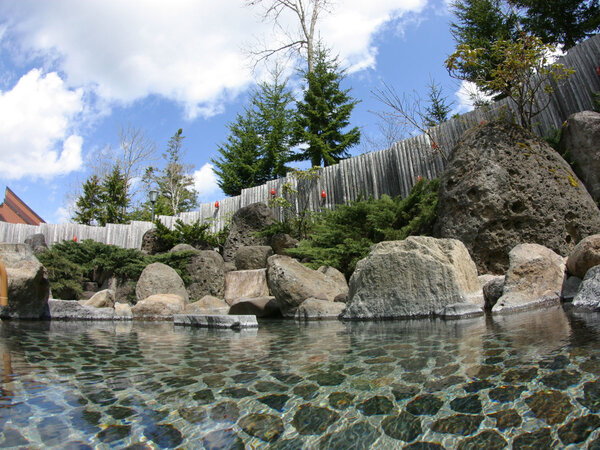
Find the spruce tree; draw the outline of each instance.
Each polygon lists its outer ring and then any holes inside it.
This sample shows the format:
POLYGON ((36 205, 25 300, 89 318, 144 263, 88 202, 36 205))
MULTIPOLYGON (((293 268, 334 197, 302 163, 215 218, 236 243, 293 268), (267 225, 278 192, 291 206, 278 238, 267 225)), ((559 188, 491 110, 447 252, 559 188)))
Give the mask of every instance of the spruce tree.
POLYGON ((433 127, 448 120, 451 107, 447 102, 447 98, 443 96, 442 89, 432 78, 429 85, 428 99, 429 105, 425 107, 425 113, 423 117, 423 124, 427 127, 433 127))
POLYGON ((101 204, 102 190, 99 179, 97 175, 93 175, 83 184, 83 193, 77 200, 75 214, 72 219, 78 224, 92 225, 99 217, 101 210, 101 204))
POLYGON ((129 204, 130 200, 127 194, 127 185, 126 180, 119 166, 115 165, 112 170, 104 179, 101 186, 101 194, 100 198, 102 203, 102 209, 98 217, 99 224, 103 226, 109 223, 114 224, 121 224, 127 222, 126 208, 129 204))
POLYGON ((314 71, 304 73, 306 85, 302 101, 297 102, 295 137, 296 143, 303 144, 305 148, 293 156, 292 160, 301 161, 309 160, 312 166, 328 166, 336 163, 340 160, 349 156, 348 149, 360 142, 360 132, 357 127, 344 131, 349 124, 350 116, 354 106, 359 102, 349 95, 350 89, 344 90, 340 86, 345 74, 340 68, 336 58, 330 60, 328 52, 324 49, 319 48, 315 57, 314 71))
POLYGON ((289 160, 293 127, 294 113, 289 107, 292 102, 292 96, 286 86, 286 82, 280 80, 280 73, 275 71, 271 83, 261 82, 251 95, 249 106, 245 108, 243 114, 238 114, 236 120, 228 125, 229 131, 227 141, 219 146, 220 157, 211 161, 215 166, 214 171, 218 178, 218 186, 228 195, 239 195, 242 189, 261 185, 270 180, 286 175, 288 168, 286 164, 289 160))

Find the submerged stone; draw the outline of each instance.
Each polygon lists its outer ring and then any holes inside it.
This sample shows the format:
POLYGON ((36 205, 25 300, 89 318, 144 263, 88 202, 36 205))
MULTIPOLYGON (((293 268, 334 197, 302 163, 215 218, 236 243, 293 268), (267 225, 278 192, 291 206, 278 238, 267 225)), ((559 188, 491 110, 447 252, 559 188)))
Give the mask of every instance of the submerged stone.
POLYGON ((526 388, 523 386, 519 386, 505 385, 492 389, 488 392, 489 398, 494 401, 502 403, 512 402, 519 398, 522 392, 526 391, 526 388))
POLYGON ((392 387, 392 393, 397 401, 399 401, 414 397, 415 395, 419 393, 420 389, 415 386, 406 385, 402 384, 393 384, 392 387))
POLYGON ((474 414, 478 414, 482 411, 482 407, 481 402, 477 394, 461 397, 455 399, 450 402, 451 409, 457 412, 461 413, 474 414))
POLYGON ((494 376, 498 375, 502 372, 502 368, 497 366, 485 365, 481 365, 479 366, 475 366, 469 367, 466 371, 467 375, 472 378, 485 379, 494 376))
POLYGON ((402 359, 397 363, 407 371, 417 371, 422 369, 426 367, 428 362, 428 358, 420 357, 415 357, 409 358, 402 359))
POLYGON ((213 392, 209 389, 204 389, 199 391, 198 391, 193 394, 192 398, 202 405, 211 404, 215 399, 213 392))
POLYGON ((310 378, 312 380, 316 382, 321 386, 336 386, 342 383, 346 378, 346 376, 338 372, 321 372, 310 378))
POLYGON ((403 450, 444 450, 445 448, 441 445, 436 443, 428 442, 414 442, 414 443, 407 445, 403 447, 403 450))
POLYGON ((545 390, 537 392, 525 399, 526 402, 536 417, 543 420, 550 425, 559 424, 563 422, 567 416, 572 411, 573 406, 566 395, 556 390, 545 390))
POLYGON ((443 390, 449 387, 465 382, 465 379, 462 377, 453 375, 441 379, 433 381, 429 381, 424 384, 425 389, 433 392, 443 390))
POLYGON ((205 450, 218 450, 222 449, 235 450, 244 450, 245 446, 242 439, 231 429, 218 430, 211 432, 203 436, 201 441, 205 450))
POLYGON ((412 414, 417 415, 435 415, 439 411, 444 402, 437 397, 431 394, 424 394, 417 397, 410 402, 406 406, 406 410, 412 414))
POLYGON ((577 399, 580 403, 591 411, 595 413, 600 411, 600 380, 596 380, 596 381, 584 383, 583 387, 584 393, 584 397, 577 399))
POLYGON ((240 399, 246 397, 256 395, 256 393, 246 388, 230 387, 232 388, 227 388, 220 391, 220 394, 234 399, 240 399))
POLYGON ((240 427, 248 434, 258 438, 266 442, 274 442, 280 437, 284 430, 283 421, 277 416, 266 414, 255 413, 243 417, 239 422, 240 427))
POLYGON ((472 415, 459 414, 436 420, 432 425, 430 430, 441 433, 448 433, 466 436, 476 432, 481 422, 483 421, 484 417, 480 415, 472 415))
POLYGON ((115 406, 111 406, 107 411, 108 414, 115 419, 118 420, 124 419, 130 417, 136 413, 133 409, 127 407, 115 406))
POLYGON ((499 411, 495 413, 489 414, 489 416, 496 420, 496 426, 499 430, 503 430, 511 427, 515 427, 519 426, 522 422, 522 418, 515 409, 505 410, 499 411))
POLYGON ((308 384, 303 384, 295 386, 293 390, 293 393, 301 397, 305 400, 308 400, 314 397, 318 391, 319 387, 314 384, 310 384, 306 383, 308 384))
POLYGON ((472 450, 476 449, 497 450, 506 448, 508 445, 507 441, 495 430, 485 430, 473 437, 465 439, 458 445, 457 450, 472 450))
POLYGON ((350 448, 360 450, 367 450, 371 449, 374 443, 380 437, 380 432, 370 424, 366 422, 357 422, 342 430, 325 435, 318 443, 318 448, 327 450, 334 449, 339 449, 341 450, 350 448))
POLYGON ((257 391, 262 392, 286 392, 289 388, 282 384, 270 381, 258 381, 253 386, 257 391))
POLYGON ((599 360, 594 357, 592 357, 579 365, 580 369, 586 372, 592 373, 596 375, 600 375, 600 360, 599 360))
POLYGON ((283 440, 279 440, 273 444, 269 445, 269 450, 304 450, 306 447, 302 438, 296 437, 298 438, 287 439, 283 440))
POLYGON ((528 450, 549 448, 553 448, 553 440, 550 428, 543 428, 533 432, 523 433, 514 438, 512 446, 513 450, 528 450))
POLYGON ((59 417, 53 416, 43 418, 37 426, 37 430, 43 443, 48 446, 56 446, 60 445, 67 440, 70 433, 67 425, 59 417))
POLYGON ((178 409, 179 415, 186 420, 191 423, 196 424, 200 423, 207 419, 208 415, 208 411, 204 408, 194 407, 182 407, 178 409))
POLYGON ((258 401, 278 411, 283 411, 283 407, 290 397, 284 394, 272 394, 257 398, 258 401))
POLYGON ((214 420, 218 422, 236 422, 239 417, 239 409, 236 403, 227 401, 218 404, 210 410, 210 417, 214 420))
POLYGON ((422 433, 421 421, 418 417, 403 410, 399 415, 386 417, 381 424, 385 434, 393 438, 407 442, 413 441, 415 439, 422 433))
POLYGON ((385 414, 389 414, 394 408, 394 404, 391 400, 386 397, 382 396, 374 396, 357 406, 357 407, 364 415, 368 416, 385 414))
POLYGON ((356 395, 346 392, 335 392, 331 393, 328 397, 329 403, 330 406, 336 409, 344 409, 351 406, 353 400, 356 395))
POLYGON ((10 428, 3 430, 4 437, 3 441, 0 443, 0 447, 5 448, 10 447, 29 446, 30 444, 28 440, 18 431, 10 428))
POLYGON ((327 408, 314 406, 309 404, 304 404, 299 407, 293 418, 292 423, 300 435, 320 435, 334 422, 339 418, 339 414, 327 408))
POLYGON ((478 392, 481 390, 490 388, 496 385, 486 380, 476 380, 478 381, 473 381, 464 385, 463 386, 463 390, 464 388, 465 392, 470 393, 478 392))
POLYGON ((303 378, 296 374, 292 373, 289 373, 277 372, 272 374, 274 378, 275 378, 284 383, 290 385, 296 385, 304 380, 303 379, 303 378))
POLYGON ((541 378, 541 380, 546 386, 557 389, 562 390, 566 389, 570 386, 574 385, 580 382, 581 378, 581 374, 576 371, 559 370, 541 378))
POLYGON ((566 445, 584 442, 594 430, 600 427, 600 418, 595 415, 589 415, 577 418, 559 428, 558 433, 560 440, 566 445))
POLYGON ((101 442, 105 443, 109 443, 123 439, 130 435, 131 429, 130 425, 109 425, 108 427, 99 432, 96 436, 101 442))
POLYGON ((512 369, 505 373, 502 379, 508 383, 523 383, 532 381, 536 377, 538 373, 538 369, 534 367, 520 367, 522 368, 512 369))
POLYGON ((539 363, 540 368, 546 368, 554 370, 564 369, 566 367, 570 364, 569 358, 564 355, 557 355, 551 360, 544 360, 539 363))
POLYGON ((183 441, 183 437, 180 431, 170 424, 156 424, 152 426, 146 427, 144 431, 144 436, 162 448, 173 448, 179 446, 183 441))

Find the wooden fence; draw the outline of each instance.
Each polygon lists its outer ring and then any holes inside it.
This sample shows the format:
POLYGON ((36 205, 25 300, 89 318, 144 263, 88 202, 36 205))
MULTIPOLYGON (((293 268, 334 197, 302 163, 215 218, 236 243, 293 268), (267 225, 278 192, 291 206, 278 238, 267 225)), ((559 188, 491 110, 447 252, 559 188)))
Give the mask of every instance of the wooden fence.
MULTIPOLYGON (((293 175, 270 181, 261 186, 244 189, 240 195, 219 200, 219 209, 212 203, 202 203, 197 211, 184 213, 174 217, 160 216, 161 222, 171 227, 178 218, 188 224, 197 220, 210 221, 213 231, 221 229, 238 209, 256 202, 268 202, 272 188, 280 196, 284 184, 289 183, 306 194, 305 204, 310 210, 315 211, 356 200, 359 196, 379 198, 382 194, 406 196, 419 177, 436 178, 444 170, 445 162, 441 152, 449 154, 464 132, 475 124, 503 116, 509 118, 514 115, 515 106, 508 98, 488 106, 482 107, 430 129, 427 133, 398 142, 390 148, 343 160, 338 164, 322 169, 319 179, 311 184, 299 182, 293 175), (325 201, 320 197, 323 190, 327 193, 325 201)), ((600 35, 595 35, 572 49, 559 61, 575 70, 575 74, 558 86, 549 107, 535 118, 534 131, 544 137, 561 126, 570 114, 594 108, 593 93, 600 91, 600 77, 595 70, 600 64, 600 35)), ((142 236, 153 225, 148 222, 134 222, 129 225, 108 225, 104 228, 73 224, 44 224, 39 226, 17 225, 0 222, 0 242, 23 242, 28 235, 42 232, 49 244, 71 239, 90 239, 127 248, 140 248, 142 236)), ((274 215, 281 220, 283 214, 280 208, 273 208, 274 215)))

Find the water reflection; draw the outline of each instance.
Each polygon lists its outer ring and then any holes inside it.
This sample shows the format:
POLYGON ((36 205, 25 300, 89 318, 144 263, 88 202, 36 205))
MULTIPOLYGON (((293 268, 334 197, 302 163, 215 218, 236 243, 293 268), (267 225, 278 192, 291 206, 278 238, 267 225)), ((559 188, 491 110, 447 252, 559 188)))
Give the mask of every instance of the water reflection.
POLYGON ((577 315, 557 307, 539 311, 464 320, 416 320, 385 322, 330 322, 298 323, 291 321, 262 322, 258 329, 235 331, 177 327, 165 322, 0 322, 0 351, 5 357, 0 380, 0 446, 58 446, 66 443, 118 447, 151 441, 156 447, 244 447, 274 445, 281 448, 345 447, 396 448, 414 442, 435 442, 452 449, 462 443, 486 448, 501 443, 527 442, 531 433, 548 428, 549 444, 564 445, 574 439, 589 444, 599 436, 596 422, 569 424, 600 411, 597 362, 600 345, 600 316, 592 314, 577 315), (569 426, 576 431, 559 432, 569 426))

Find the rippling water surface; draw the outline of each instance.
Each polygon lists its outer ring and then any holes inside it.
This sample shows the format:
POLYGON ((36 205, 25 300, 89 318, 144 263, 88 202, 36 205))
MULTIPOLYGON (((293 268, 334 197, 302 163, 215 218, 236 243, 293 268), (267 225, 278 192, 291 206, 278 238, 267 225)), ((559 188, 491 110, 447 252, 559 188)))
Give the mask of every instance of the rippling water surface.
POLYGON ((426 320, 366 323, 323 322, 304 325, 291 321, 263 322, 258 330, 237 332, 176 327, 169 323, 0 322, 3 367, 0 377, 0 447, 131 448, 353 448, 600 448, 600 315, 574 315, 557 308, 528 313, 457 321, 426 320))

